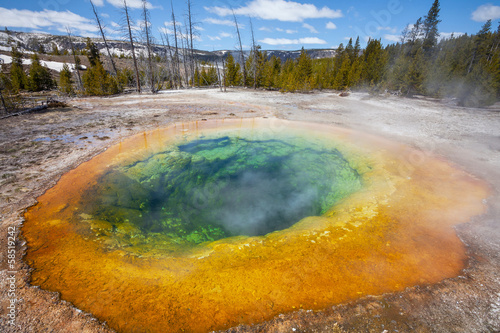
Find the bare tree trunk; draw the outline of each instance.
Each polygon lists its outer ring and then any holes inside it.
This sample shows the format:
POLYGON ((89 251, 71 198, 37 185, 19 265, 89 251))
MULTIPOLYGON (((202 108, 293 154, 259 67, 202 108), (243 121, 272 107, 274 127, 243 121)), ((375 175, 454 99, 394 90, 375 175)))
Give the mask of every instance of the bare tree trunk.
POLYGON ((0 97, 4 111, 5 115, 6 113, 7 115, 8 111, 3 95, 1 89, 0 92, 0 97))
POLYGON ((67 30, 68 36, 70 43, 74 59, 75 66, 75 70, 77 74, 78 82, 78 89, 81 91, 83 91, 83 86, 79 71, 77 57, 76 59, 76 54, 73 42, 71 36, 71 32, 68 27, 67 30))
POLYGON ((222 57, 222 65, 223 81, 223 91, 226 92, 226 71, 224 57, 222 57))
POLYGON ((143 13, 144 23, 144 30, 146 38, 147 51, 148 59, 148 65, 150 77, 151 92, 155 94, 155 74, 153 71, 152 61, 152 57, 150 30, 149 25, 151 24, 150 21, 149 14, 146 7, 147 3, 146 0, 142 0, 143 13))
POLYGON ((253 87, 255 91, 256 90, 257 78, 257 63, 256 65, 257 59, 257 53, 254 35, 252 20, 250 18, 250 23, 252 42, 252 50, 253 54, 252 61, 253 83, 253 87))
POLYGON ((92 1, 93 0, 90 0, 91 5, 96 18, 96 21, 98 25, 100 31, 110 60, 115 76, 117 76, 117 70, 115 64, 115 63, 109 49, 108 44, 106 39, 105 34, 102 27, 100 18, 92 1))
POLYGON ((243 76, 243 87, 244 85, 245 87, 247 78, 246 78, 245 59, 242 46, 241 37, 240 35, 238 23, 233 9, 233 16, 237 33, 238 41, 239 41, 240 53, 240 57, 241 65, 243 76))
POLYGON ((188 18, 188 25, 187 29, 189 30, 189 37, 190 59, 190 68, 192 80, 192 87, 196 86, 195 85, 194 78, 195 74, 196 62, 194 55, 193 39, 195 31, 194 26, 194 24, 192 20, 192 13, 191 9, 192 7, 191 0, 187 0, 188 18))
MULTIPOLYGON (((172 78, 173 76, 172 61, 172 56, 170 48, 170 46, 168 45, 168 50, 165 45, 165 41, 163 35, 163 34, 160 30, 160 34, 164 51, 164 58, 167 65, 167 75, 169 79, 171 89, 172 87, 173 89, 174 85, 172 78)), ((168 34, 164 33, 167 40, 167 44, 170 44, 169 43, 168 40, 168 34)))
POLYGON ((178 47, 177 28, 177 23, 176 23, 172 0, 171 0, 172 20, 174 31, 175 51, 174 56, 175 54, 175 63, 177 72, 178 84, 179 89, 181 86, 181 78, 180 71, 179 56, 178 47))
POLYGON ((126 2, 126 0, 123 0, 124 6, 125 7, 123 7, 126 19, 128 31, 128 35, 130 43, 131 49, 134 65, 136 76, 136 80, 137 90, 140 94, 141 92, 141 88, 139 72, 137 62, 133 40, 133 36, 132 34, 130 20, 128 12, 128 8, 126 2))
POLYGON ((190 86, 189 85, 189 70, 188 65, 189 67, 187 60, 189 56, 188 55, 188 42, 189 42, 187 34, 183 35, 181 30, 181 37, 182 35, 183 37, 181 39, 182 43, 183 59, 184 70, 186 87, 190 86))
POLYGON ((218 62, 216 59, 215 63, 217 75, 219 88, 221 92, 223 91, 222 86, 222 76, 221 76, 218 64, 218 62))
POLYGON ((495 47, 494 45, 495 43, 492 44, 492 49, 491 47, 490 53, 487 60, 489 64, 490 64, 493 58, 493 56, 498 48, 500 44, 500 37, 498 37, 498 42, 497 42, 495 47))

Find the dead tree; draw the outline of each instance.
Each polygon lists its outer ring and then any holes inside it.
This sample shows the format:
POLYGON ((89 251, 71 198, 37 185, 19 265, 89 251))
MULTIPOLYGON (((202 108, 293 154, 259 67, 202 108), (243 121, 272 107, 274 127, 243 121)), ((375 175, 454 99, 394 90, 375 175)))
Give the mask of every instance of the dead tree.
POLYGON ((78 89, 81 91, 83 91, 83 86, 79 71, 79 62, 77 59, 75 50, 73 42, 71 36, 71 32, 69 28, 67 26, 67 32, 71 47, 75 65, 75 70, 77 74, 78 82, 78 89))
MULTIPOLYGON (((187 33, 183 34, 181 29, 180 35, 181 34, 182 51, 183 55, 183 62, 184 72, 186 87, 190 86, 189 85, 189 70, 188 66, 189 66, 187 59, 189 58, 188 51, 189 38, 187 33)), ((187 32, 187 28, 186 26, 186 30, 187 32)))
POLYGON ((90 0, 97 24, 103 39, 105 47, 107 51, 115 76, 117 76, 117 70, 113 58, 109 49, 108 45, 103 28, 101 24, 101 22, 100 18, 92 1, 93 0, 90 0))
POLYGON ((239 28, 235 13, 234 14, 234 9, 233 11, 233 16, 237 34, 238 41, 239 43, 240 53, 240 57, 241 65, 243 76, 243 84, 245 87, 247 79, 246 77, 245 60, 241 39, 239 28))
POLYGON ((169 79, 170 87, 174 87, 173 77, 173 73, 174 71, 172 67, 172 54, 167 33, 160 30, 159 32, 162 41, 164 58, 165 62, 167 65, 167 76, 169 79), (166 38, 167 46, 165 44, 165 40, 166 38))
POLYGON ((180 68, 179 60, 178 43, 177 28, 177 24, 173 7, 173 3, 172 0, 171 0, 172 20, 174 36, 175 46, 175 50, 174 57, 175 55, 174 64, 176 67, 178 82, 178 86, 180 89, 181 85, 181 81, 180 68))
POLYGON ((142 4, 144 24, 144 32, 146 41, 147 51, 147 57, 150 80, 151 90, 152 93, 155 93, 155 73, 153 72, 152 57, 152 53, 150 27, 150 20, 149 13, 147 9, 147 4, 146 0, 142 0, 142 4))
POLYGON ((123 8, 125 16, 127 27, 128 36, 130 44, 135 71, 136 77, 137 92, 141 93, 141 88, 140 77, 138 68, 136 54, 135 56, 134 39, 132 33, 129 14, 128 13, 128 6, 127 8, 126 0, 123 0, 123 8))
POLYGON ((250 23, 252 42, 252 51, 253 55, 252 58, 252 62, 253 82, 253 88, 256 89, 257 83, 257 52, 255 40, 254 35, 254 33, 252 21, 250 18, 250 23))
POLYGON ((191 0, 187 0, 187 13, 188 25, 186 29, 188 33, 189 39, 190 61, 190 69, 192 80, 192 87, 196 86, 195 85, 194 79, 196 66, 196 60, 194 56, 194 50, 193 41, 194 35, 196 32, 195 25, 193 22, 192 9, 192 5, 191 0))
POLYGON ((222 76, 220 73, 218 63, 216 60, 217 74, 218 74, 220 91, 222 92, 222 91, 226 92, 226 71, 225 66, 224 57, 221 58, 222 64, 222 76))
POLYGON ((8 111, 4 98, 2 93, 2 89, 0 87, 0 97, 4 111, 5 114, 9 113, 8 112, 8 111))

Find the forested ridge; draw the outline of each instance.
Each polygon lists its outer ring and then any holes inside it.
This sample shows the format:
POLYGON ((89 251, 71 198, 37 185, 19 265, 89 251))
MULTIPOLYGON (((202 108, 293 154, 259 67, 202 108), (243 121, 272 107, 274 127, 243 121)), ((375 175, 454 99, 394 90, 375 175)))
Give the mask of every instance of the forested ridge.
MULTIPOLYGON (((23 70, 22 55, 14 46, 12 50, 13 63, 10 67, 3 65, 0 77, 0 87, 7 104, 22 91, 37 91, 58 88, 62 94, 104 95, 117 94, 128 88, 134 88, 139 92, 146 90, 154 93, 162 89, 176 89, 188 87, 215 86, 223 87, 238 86, 294 92, 305 92, 317 89, 352 90, 364 90, 375 94, 386 92, 404 96, 422 95, 439 98, 454 98, 461 106, 485 106, 494 104, 500 97, 500 24, 495 31, 490 19, 476 34, 439 38, 440 8, 439 0, 435 0, 427 14, 405 28, 398 43, 385 46, 378 39, 369 39, 365 48, 361 49, 359 36, 354 42, 351 38, 346 45, 340 44, 334 58, 312 59, 303 48, 299 58, 283 61, 275 56, 269 57, 253 39, 253 33, 250 53, 246 55, 241 48, 235 57, 229 52, 218 61, 212 62, 197 61, 193 51, 193 25, 190 32, 186 27, 185 40, 177 40, 177 31, 173 37, 166 34, 161 39, 165 47, 162 55, 151 52, 154 41, 149 30, 151 24, 146 24, 142 35, 148 36, 141 43, 146 46, 146 52, 140 53, 128 62, 129 66, 115 66, 114 56, 108 51, 110 65, 106 67, 95 44, 88 38, 85 50, 71 50, 77 67, 81 69, 79 56, 86 56, 91 67, 71 72, 66 65, 59 76, 59 82, 55 82, 49 70, 41 65, 37 55, 32 55, 32 63, 27 71, 23 70)), ((144 5, 143 18, 147 23, 149 13, 144 5)), ((133 51, 135 39, 130 31, 130 44, 133 51)), ((123 10, 128 20, 127 7, 123 10)), ((237 29, 240 46, 242 40, 237 29)), ((106 43, 104 30, 101 36, 106 43)), ((175 16, 172 10, 172 19, 175 23, 175 16)), ((235 16, 235 28, 239 27, 235 16)), ((101 23, 95 10, 97 22, 101 23)))

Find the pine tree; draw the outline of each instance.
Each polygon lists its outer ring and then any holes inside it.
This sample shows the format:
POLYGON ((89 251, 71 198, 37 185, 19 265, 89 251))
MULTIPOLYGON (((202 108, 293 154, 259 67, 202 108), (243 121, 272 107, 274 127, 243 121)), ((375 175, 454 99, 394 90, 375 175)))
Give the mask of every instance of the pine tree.
POLYGON ((87 38, 86 44, 87 52, 87 57, 89 61, 91 66, 96 66, 98 63, 102 65, 102 62, 101 62, 99 50, 96 45, 92 42, 90 38, 87 38))
POLYGON ((68 65, 64 62, 63 68, 60 73, 59 86, 60 91, 68 95, 74 95, 73 83, 72 79, 72 75, 68 65))
POLYGON ((228 86, 237 86, 241 84, 241 79, 240 66, 237 62, 236 64, 234 58, 230 53, 226 58, 225 63, 225 81, 226 79, 225 85, 228 86))
POLYGON ((386 68, 387 60, 386 54, 384 49, 382 49, 381 41, 379 40, 370 39, 365 50, 364 55, 364 61, 365 65, 362 78, 365 83, 374 88, 382 79, 385 73, 386 68))
POLYGON ((93 96, 99 96, 116 94, 120 92, 120 88, 117 81, 108 73, 105 70, 102 64, 99 62, 95 65, 90 67, 84 74, 82 78, 83 82, 84 89, 86 94, 93 96))
POLYGON ((422 46, 425 52, 428 54, 436 44, 439 36, 437 25, 442 21, 438 19, 440 10, 439 0, 435 0, 428 13, 424 21, 423 26, 424 40, 422 46))
POLYGON ((295 82, 296 89, 307 90, 311 89, 312 67, 312 61, 310 57, 303 47, 302 47, 300 55, 297 62, 296 71, 295 77, 296 83, 295 82))
POLYGON ((83 82, 83 86, 86 94, 98 96, 116 94, 120 92, 122 88, 119 86, 117 78, 113 77, 105 70, 101 61, 98 49, 94 43, 87 37, 87 56, 91 65, 84 74, 82 78, 83 82))
POLYGON ((350 38, 347 46, 346 47, 345 51, 347 54, 351 62, 353 62, 354 61, 355 53, 354 49, 353 44, 352 38, 350 38))
POLYGON ((361 50, 359 36, 358 36, 355 43, 354 50, 355 57, 359 57, 359 54, 361 50))
POLYGON ((350 87, 353 87, 359 85, 361 80, 361 76, 363 72, 363 62, 362 62, 360 57, 357 57, 352 64, 351 68, 349 73, 350 87))
POLYGON ((341 64, 339 69, 336 73, 336 74, 333 85, 334 89, 340 90, 344 90, 350 87, 351 83, 350 73, 351 71, 351 61, 349 55, 347 51, 342 54, 341 59, 341 64))
POLYGON ((41 65, 40 60, 38 54, 34 53, 31 58, 31 65, 29 70, 28 85, 28 89, 35 92, 53 89, 56 85, 51 75, 50 70, 46 67, 41 65))
POLYGON ((270 89, 275 88, 279 86, 279 77, 281 69, 281 59, 273 55, 269 61, 266 61, 264 72, 264 79, 263 86, 268 89, 270 89))
POLYGON ((23 55, 16 47, 12 47, 11 56, 12 54, 12 62, 10 74, 10 79, 12 86, 14 92, 18 92, 19 90, 28 89, 28 80, 26 75, 23 69, 22 61, 23 55))
POLYGON ((295 91, 296 89, 295 83, 293 75, 294 73, 295 62, 291 59, 287 59, 283 65, 279 78, 279 88, 280 86, 282 91, 295 91))
POLYGON ((422 26, 423 26, 422 22, 422 18, 420 17, 413 26, 413 27, 409 33, 408 39, 407 48, 406 47, 407 54, 415 54, 416 52, 416 48, 414 47, 417 42, 422 36, 422 26))
POLYGON ((421 94, 425 93, 424 86, 423 84, 425 79, 424 66, 424 60, 423 49, 419 49, 413 58, 408 70, 405 80, 406 84, 405 89, 407 96, 412 96, 415 94, 421 94))

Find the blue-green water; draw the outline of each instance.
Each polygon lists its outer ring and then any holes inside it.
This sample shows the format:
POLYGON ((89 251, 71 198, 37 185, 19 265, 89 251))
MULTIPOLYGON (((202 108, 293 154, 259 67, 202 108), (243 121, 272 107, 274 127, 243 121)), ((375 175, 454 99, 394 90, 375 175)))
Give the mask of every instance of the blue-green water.
MULTIPOLYGON (((112 233, 119 233, 128 224, 139 230, 142 238, 159 235, 174 243, 197 244, 237 235, 252 236, 263 235, 290 227, 304 217, 322 214, 340 200, 361 188, 360 176, 337 150, 324 149, 316 145, 298 144, 294 141, 270 140, 254 140, 226 136, 213 139, 200 139, 176 146, 129 165, 109 170, 86 195, 84 206, 94 219, 112 224, 112 233)), ((136 237, 137 234, 127 236, 125 231, 125 237, 136 237)))

